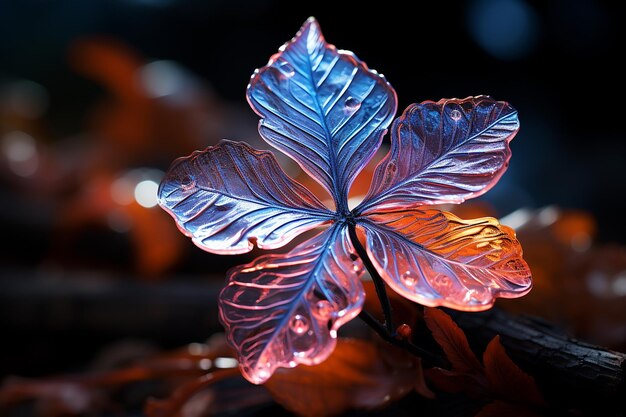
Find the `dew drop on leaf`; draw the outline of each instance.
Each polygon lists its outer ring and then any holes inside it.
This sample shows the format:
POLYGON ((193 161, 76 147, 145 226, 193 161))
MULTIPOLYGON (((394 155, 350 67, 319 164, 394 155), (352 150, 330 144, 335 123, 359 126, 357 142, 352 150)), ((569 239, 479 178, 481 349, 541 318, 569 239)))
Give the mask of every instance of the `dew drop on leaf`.
POLYGON ((186 191, 191 189, 195 187, 196 183, 194 177, 191 175, 186 175, 182 178, 181 183, 181 188, 186 191))
POLYGON ((309 328, 309 324, 307 319, 303 316, 299 314, 297 314, 292 318, 290 323, 290 327, 293 332, 297 334, 302 334, 306 332, 309 328))
POLYGON ((404 284, 408 287, 412 287, 416 284, 417 280, 410 271, 406 271, 402 276, 402 280, 404 284))
POLYGON ((268 377, 269 376, 269 372, 263 369, 261 370, 259 370, 258 373, 259 378, 264 379, 268 377))
POLYGON ((321 317, 326 318, 330 317, 330 316, 332 312, 332 308, 331 303, 325 300, 322 300, 317 302, 316 306, 318 315, 321 317))
POLYGON ((349 96, 345 101, 345 106, 346 112, 350 113, 354 112, 360 108, 361 104, 361 102, 357 99, 353 97, 349 96))
POLYGON ((454 121, 458 121, 461 119, 462 115, 460 111, 456 109, 455 109, 451 111, 450 116, 454 121))
POLYGON ((438 274, 433 280, 433 284, 438 288, 444 288, 450 286, 450 278, 447 276, 442 274, 438 274))

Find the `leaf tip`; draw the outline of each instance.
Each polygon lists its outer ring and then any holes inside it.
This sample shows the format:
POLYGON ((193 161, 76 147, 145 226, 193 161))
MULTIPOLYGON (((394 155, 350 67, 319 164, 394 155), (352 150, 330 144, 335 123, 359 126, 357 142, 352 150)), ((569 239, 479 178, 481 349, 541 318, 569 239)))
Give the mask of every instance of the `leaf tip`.
POLYGON ((320 42, 324 43, 324 38, 322 34, 321 27, 319 23, 314 16, 310 16, 304 23, 292 41, 293 42, 297 42, 300 38, 304 41, 308 50, 314 49, 320 42))
POLYGON ((301 30, 304 34, 305 31, 313 32, 311 31, 321 32, 321 28, 319 23, 315 17, 314 16, 310 16, 304 23, 302 26, 301 30))

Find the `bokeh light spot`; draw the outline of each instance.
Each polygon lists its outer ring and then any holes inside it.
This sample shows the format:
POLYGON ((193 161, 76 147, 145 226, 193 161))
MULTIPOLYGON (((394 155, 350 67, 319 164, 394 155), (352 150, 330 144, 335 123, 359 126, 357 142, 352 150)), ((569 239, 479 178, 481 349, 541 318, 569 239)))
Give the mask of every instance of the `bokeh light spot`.
POLYGON ((623 296, 626 295, 626 271, 621 271, 616 277, 612 283, 612 289, 615 295, 619 296, 623 296))
POLYGON ((15 131, 7 133, 3 138, 2 145, 3 152, 10 161, 19 162, 23 162, 28 160, 35 156, 36 152, 36 147, 35 140, 29 135, 24 132, 15 131))
POLYGON ((146 93, 149 97, 156 98, 164 97, 172 95, 178 92, 184 85, 186 76, 183 69, 173 61, 161 60, 149 63, 142 67, 139 72, 139 80, 146 93))
POLYGON ((214 364, 216 368, 234 368, 238 366, 238 362, 236 359, 227 357, 219 357, 215 359, 214 364))
POLYGON ((39 160, 36 143, 33 137, 21 131, 12 131, 5 134, 2 139, 1 144, 2 153, 8 162, 9 167, 13 173, 19 176, 26 177, 32 176, 37 171, 39 164, 39 160))
POLYGON ((144 207, 149 208, 153 207, 157 205, 157 199, 158 183, 152 180, 145 180, 138 183, 135 188, 134 192, 134 196, 137 203, 144 207))
POLYGON ((504 60, 512 60, 522 58, 530 53, 536 44, 538 36, 538 25, 536 13, 524 0, 477 0, 471 3, 468 12, 468 25, 471 36, 485 51, 497 58, 504 60))

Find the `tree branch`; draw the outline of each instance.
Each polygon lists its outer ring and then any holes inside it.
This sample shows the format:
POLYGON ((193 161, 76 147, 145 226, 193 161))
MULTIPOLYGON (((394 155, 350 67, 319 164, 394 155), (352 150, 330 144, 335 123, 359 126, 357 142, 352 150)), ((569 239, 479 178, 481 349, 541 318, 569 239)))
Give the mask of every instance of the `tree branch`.
MULTIPOLYGON (((118 276, 101 279, 97 275, 64 272, 62 276, 42 275, 33 270, 0 270, 0 329, 8 342, 5 347, 19 358, 26 355, 22 346, 25 333, 36 335, 38 342, 46 335, 52 335, 61 330, 66 337, 47 337, 47 351, 59 353, 62 347, 64 356, 84 354, 85 338, 105 334, 110 339, 132 336, 153 338, 172 344, 204 339, 213 332, 223 331, 217 319, 216 300, 223 283, 223 276, 207 281, 206 277, 180 277, 158 284, 137 282, 118 276), (58 315, 59 305, 63 306, 63 315, 58 315)), ((550 400, 557 402, 565 407, 578 406, 602 414, 603 410, 623 409, 626 396, 626 355, 572 339, 540 319, 514 316, 496 309, 481 313, 465 313, 448 311, 466 333, 474 349, 480 354, 489 340, 499 333, 503 344, 514 361, 535 378, 550 400)), ((385 327, 372 318, 371 327, 385 339, 396 345, 405 343, 388 335, 385 327)), ((27 357, 36 366, 45 367, 46 356, 41 354, 36 357, 27 357)), ((408 350, 419 356, 427 355, 407 346, 408 350)), ((420 348, 437 355, 434 348, 429 350, 421 344, 420 348)))
POLYGON ((608 415, 612 411, 626 408, 623 401, 626 397, 626 354, 591 345, 569 337, 559 328, 539 318, 523 317, 516 317, 497 309, 493 309, 482 313, 465 313, 448 311, 460 327, 465 331, 472 346, 480 350, 496 335, 500 335, 502 343, 513 360, 536 379, 544 393, 554 402, 570 407, 575 406, 588 410, 596 415, 608 415))

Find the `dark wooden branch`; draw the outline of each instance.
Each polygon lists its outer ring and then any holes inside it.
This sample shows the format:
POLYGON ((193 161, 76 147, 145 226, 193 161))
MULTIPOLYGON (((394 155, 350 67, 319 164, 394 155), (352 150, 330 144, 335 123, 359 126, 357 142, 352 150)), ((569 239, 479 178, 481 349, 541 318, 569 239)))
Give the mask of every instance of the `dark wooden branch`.
MULTIPOLYGON (((182 277, 157 284, 140 282, 120 277, 109 277, 103 280, 101 274, 59 273, 55 276, 23 270, 0 271, 0 328, 9 341, 20 344, 26 335, 41 341, 42 334, 49 334, 49 344, 58 339, 55 335, 60 331, 67 337, 74 335, 80 336, 77 342, 89 336, 105 334, 109 340, 122 337, 166 338, 167 344, 202 340, 213 332, 222 330, 217 320, 216 298, 223 283, 223 276, 212 280, 202 277, 182 277)), ((448 311, 464 330, 476 352, 481 353, 489 340, 498 334, 511 357, 526 371, 535 377, 549 399, 561 405, 562 409, 577 408, 596 411, 601 415, 615 415, 604 410, 626 409, 626 355, 591 345, 569 338, 555 327, 539 319, 512 316, 496 309, 481 313, 464 313, 448 311)), ((83 343, 76 343, 76 349, 85 350, 83 343)), ((441 354, 433 348, 433 355, 441 354)))
POLYGON ((513 360, 536 379, 543 391, 550 400, 568 407, 594 411, 598 415, 610 415, 617 410, 626 410, 626 354, 591 345, 569 337, 557 327, 538 318, 524 317, 515 317, 497 309, 479 313, 464 313, 448 311, 456 322, 466 333, 472 345, 479 351, 496 335, 500 335, 502 343, 513 360))

